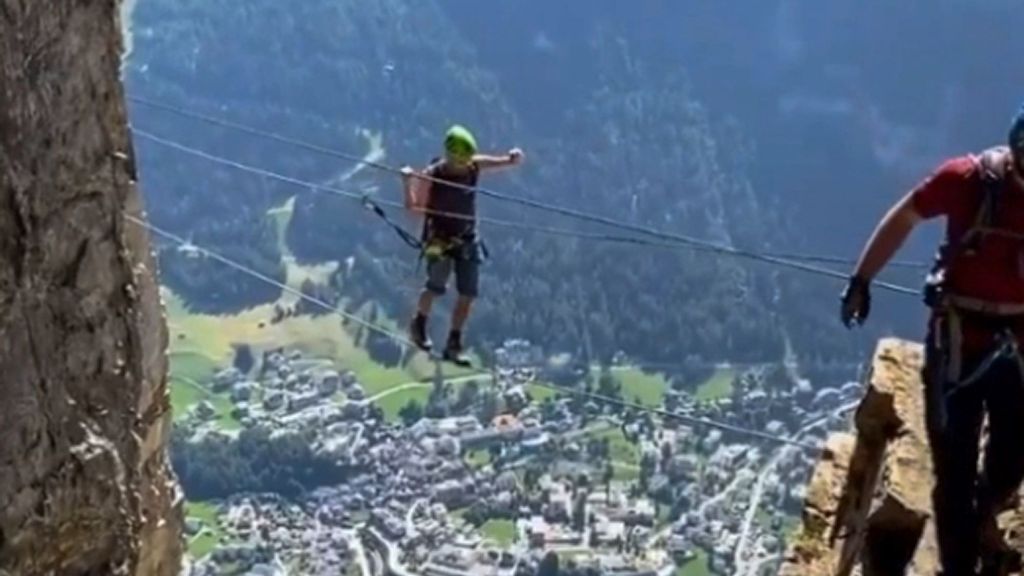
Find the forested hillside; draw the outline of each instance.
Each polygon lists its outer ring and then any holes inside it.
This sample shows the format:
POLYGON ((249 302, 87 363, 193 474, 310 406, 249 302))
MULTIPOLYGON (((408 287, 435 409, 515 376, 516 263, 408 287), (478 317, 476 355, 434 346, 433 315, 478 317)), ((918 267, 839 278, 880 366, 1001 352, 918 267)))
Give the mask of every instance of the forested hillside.
MULTIPOLYGON (((818 119, 808 109, 821 98, 857 103, 868 128, 890 117, 918 127, 940 113, 974 112, 972 86, 960 83, 959 99, 941 109, 938 97, 946 77, 919 48, 893 59, 871 54, 872 68, 863 66, 870 37, 856 32, 882 19, 880 1, 854 12, 850 1, 821 6, 784 2, 684 7, 674 2, 651 2, 639 7, 609 0, 555 6, 540 1, 483 3, 455 0, 178 2, 142 0, 134 10, 133 53, 127 72, 129 92, 354 153, 382 152, 385 164, 423 164, 439 151, 439 135, 450 122, 466 123, 489 150, 523 146, 529 159, 521 170, 491 177, 483 185, 518 195, 741 247, 853 252, 881 208, 928 163, 887 164, 874 131, 852 131, 840 112, 818 119), (908 111, 907 95, 924 91, 927 104, 908 111), (857 25, 839 25, 843 13, 857 25)), ((849 336, 835 323, 834 306, 841 284, 702 253, 597 243, 484 226, 492 258, 485 270, 482 299, 472 323, 473 338, 489 342, 525 335, 555 350, 576 351, 585 343, 606 360, 619 349, 650 362, 778 359, 787 333, 800 355, 823 360, 863 356, 857 347, 874 335, 849 336)), ((417 283, 414 254, 357 203, 225 168, 137 139, 152 221, 283 280, 285 270, 270 211, 296 196, 286 244, 299 262, 351 261, 334 283, 352 310, 371 299, 404 323, 417 283)), ((338 160, 133 106, 134 125, 223 156, 302 179, 399 199, 398 178, 338 160)), ((164 280, 197 310, 228 311, 272 299, 277 291, 177 249, 161 252, 164 280)), ((926 132, 907 143, 915 159, 936 160, 962 136, 974 144, 1009 111, 998 108, 980 122, 950 121, 940 138, 926 132)), ((946 2, 929 29, 909 4, 895 11, 914 23, 910 31, 891 24, 877 30, 892 41, 963 22, 964 3, 946 2)), ((590 231, 596 228, 482 198, 483 215, 590 231)), ((905 313, 899 321, 883 321, 902 301, 880 302, 876 329, 916 327, 905 313)), ((992 3, 981 22, 998 22, 1000 3, 992 3)))

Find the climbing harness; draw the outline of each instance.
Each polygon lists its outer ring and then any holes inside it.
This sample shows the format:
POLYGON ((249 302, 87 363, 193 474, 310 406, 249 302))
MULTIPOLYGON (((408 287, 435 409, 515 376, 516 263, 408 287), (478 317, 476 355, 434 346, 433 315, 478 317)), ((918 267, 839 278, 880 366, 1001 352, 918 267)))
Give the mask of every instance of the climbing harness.
POLYGON ((489 258, 489 252, 483 239, 475 236, 470 238, 456 237, 444 237, 437 236, 422 240, 421 258, 431 259, 450 258, 457 260, 476 260, 481 261, 489 258))
MULTIPOLYGON (((962 308, 950 304, 945 308, 943 317, 936 329, 930 346, 941 355, 941 361, 933 364, 932 382, 933 394, 939 394, 933 405, 938 411, 939 429, 944 433, 947 427, 949 407, 955 396, 976 384, 999 362, 1008 360, 1013 362, 1019 374, 1018 384, 1024 385, 1024 358, 1021 353, 1020 344, 1013 330, 1005 326, 1000 327, 994 334, 994 347, 967 375, 963 375, 962 338, 962 308)), ((1009 322, 1012 318, 1024 322, 1024 305, 1020 311, 1015 314, 1003 316, 986 316, 990 318, 999 318, 1009 322)))
POLYGON ((412 248, 423 251, 424 247, 422 241, 393 221, 379 205, 370 199, 370 195, 362 195, 361 201, 364 207, 382 219, 387 225, 391 227, 404 242, 412 248))
MULTIPOLYGON (((433 188, 434 183, 446 186, 449 194, 453 190, 460 194, 474 193, 479 176, 479 167, 474 163, 470 162, 464 175, 468 177, 466 183, 445 179, 444 174, 448 164, 440 158, 433 158, 425 174, 419 174, 420 178, 429 177, 432 185, 426 191, 426 199, 414 211, 424 213, 421 231, 419 263, 424 259, 433 260, 448 258, 456 260, 474 260, 481 261, 487 258, 488 253, 485 243, 478 237, 475 227, 477 220, 474 207, 469 211, 473 214, 439 211, 429 207, 435 192, 433 188), (467 229, 460 234, 438 233, 438 222, 443 219, 449 221, 460 221, 467 229)), ((445 140, 445 147, 448 152, 462 157, 469 162, 476 151, 476 141, 470 132, 461 126, 456 125, 448 130, 445 140)))
MULTIPOLYGON (((1024 235, 997 228, 995 222, 999 199, 1004 183, 1005 170, 998 166, 999 159, 1009 151, 1007 147, 997 147, 986 151, 974 158, 981 179, 982 199, 971 226, 960 238, 947 240, 940 248, 932 268, 926 277, 923 289, 923 301, 929 308, 938 309, 943 307, 947 296, 945 288, 947 271, 959 258, 976 254, 982 239, 988 235, 1008 237, 1014 239, 1024 240, 1024 235)), ((980 301, 958 297, 966 309, 980 313, 1001 314, 998 310, 987 309, 980 301)))
POLYGON ((982 199, 971 226, 959 239, 949 240, 940 250, 933 269, 926 277, 923 294, 924 303, 938 314, 931 346, 942 355, 942 361, 932 367, 938 372, 931 375, 941 396, 934 404, 939 411, 940 430, 946 430, 949 405, 955 395, 973 386, 1001 360, 1013 360, 1020 374, 1020 382, 1024 383, 1024 359, 1021 355, 1020 345, 1013 330, 1005 325, 1017 320, 1024 322, 1024 304, 992 302, 981 299, 948 293, 946 289, 947 271, 962 257, 976 254, 985 236, 994 235, 1023 239, 1022 235, 997 228, 995 222, 1005 173, 997 163, 1009 151, 1004 146, 987 150, 975 158, 981 183, 982 199), (964 377, 962 356, 963 322, 965 315, 984 318, 987 322, 996 322, 1001 325, 994 332, 994 347, 969 374, 964 377))
MULTIPOLYGON (((987 373, 997 361, 1005 359, 1013 359, 1020 368, 1022 362, 1018 340, 1009 329, 1004 329, 997 332, 996 337, 997 346, 967 377, 953 383, 953 386, 945 391, 947 401, 956 393, 971 386, 987 373)), ((1024 378, 1024 370, 1020 373, 1024 378)))
POLYGON ((976 253, 982 238, 986 235, 997 235, 1008 234, 1012 237, 1013 233, 996 228, 995 221, 1002 189, 1004 184, 1005 168, 998 165, 1000 158, 1009 153, 1008 147, 998 147, 984 152, 975 159, 982 185, 983 197, 972 228, 967 231, 961 242, 964 253, 970 255, 976 253))

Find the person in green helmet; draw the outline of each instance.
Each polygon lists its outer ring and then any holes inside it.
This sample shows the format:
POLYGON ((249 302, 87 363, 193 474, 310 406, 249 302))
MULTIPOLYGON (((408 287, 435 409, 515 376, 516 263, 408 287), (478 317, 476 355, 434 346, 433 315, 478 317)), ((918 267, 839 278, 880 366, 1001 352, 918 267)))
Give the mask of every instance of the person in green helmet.
POLYGON ((475 137, 464 126, 454 125, 446 133, 444 141, 445 157, 432 159, 429 165, 420 173, 428 178, 416 178, 417 172, 409 166, 402 168, 405 208, 424 214, 422 239, 427 266, 427 280, 418 300, 416 313, 409 326, 410 339, 425 352, 433 348, 427 332, 427 323, 435 297, 445 294, 449 278, 454 270, 458 296, 452 315, 449 334, 442 358, 464 366, 470 364, 464 355, 462 332, 470 313, 473 302, 478 295, 479 267, 482 258, 476 223, 476 194, 474 188, 482 171, 517 165, 523 161, 524 153, 516 147, 503 155, 480 155, 475 137))

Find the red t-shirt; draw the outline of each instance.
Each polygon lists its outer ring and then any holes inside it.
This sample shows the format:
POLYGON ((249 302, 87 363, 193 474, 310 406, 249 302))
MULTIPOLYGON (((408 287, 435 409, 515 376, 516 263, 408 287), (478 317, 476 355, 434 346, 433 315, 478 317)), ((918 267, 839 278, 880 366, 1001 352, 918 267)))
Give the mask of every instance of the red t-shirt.
MULTIPOLYGON (((981 235, 973 255, 960 253, 951 259, 956 263, 946 270, 946 288, 949 293, 1000 303, 1024 304, 1024 240, 995 235, 981 235)), ((972 156, 962 156, 948 160, 911 192, 914 210, 925 219, 946 216, 946 241, 957 241, 974 225, 984 194, 979 165, 972 156)), ((1024 194, 1006 178, 1000 191, 993 221, 993 227, 1024 235, 1024 194)), ((965 344, 973 348, 973 344, 982 345, 991 338, 972 326, 965 326, 965 344)), ((1018 339, 1024 335, 1024 326, 1020 326, 1018 339)))
MULTIPOLYGON (((953 259, 955 263, 947 272, 948 290, 953 293, 994 302, 1024 304, 1024 240, 995 235, 982 235, 973 256, 961 253, 953 259)), ((950 159, 912 191, 912 202, 917 213, 926 219, 946 215, 946 241, 957 241, 973 226, 984 196, 979 167, 970 155, 950 159)), ((1004 179, 993 221, 993 227, 1024 236, 1024 193, 1004 179)))

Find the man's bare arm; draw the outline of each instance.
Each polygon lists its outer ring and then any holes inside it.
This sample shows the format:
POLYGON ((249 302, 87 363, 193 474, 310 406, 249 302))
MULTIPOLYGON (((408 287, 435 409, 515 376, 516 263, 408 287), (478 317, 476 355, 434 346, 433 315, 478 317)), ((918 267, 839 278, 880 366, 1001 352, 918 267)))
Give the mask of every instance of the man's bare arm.
POLYGON ((473 160, 480 169, 494 169, 503 168, 520 164, 523 160, 524 156, 523 152, 519 148, 515 148, 503 155, 492 155, 480 154, 474 155, 473 160))
POLYGON ((923 218, 914 210, 912 194, 908 194, 891 208, 879 223, 864 249, 853 274, 854 277, 869 281, 876 277, 877 275, 904 243, 912 231, 923 218))

